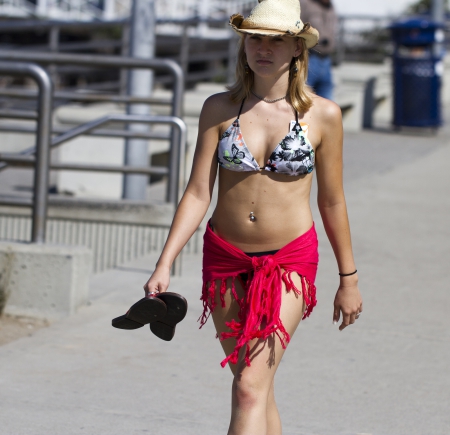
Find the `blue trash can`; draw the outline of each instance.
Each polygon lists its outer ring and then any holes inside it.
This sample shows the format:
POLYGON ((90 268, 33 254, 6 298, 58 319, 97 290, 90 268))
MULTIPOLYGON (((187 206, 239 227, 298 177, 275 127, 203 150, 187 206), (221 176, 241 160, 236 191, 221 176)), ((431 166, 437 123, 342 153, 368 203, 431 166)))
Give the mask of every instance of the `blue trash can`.
POLYGON ((436 42, 444 42, 443 25, 424 18, 410 18, 393 23, 390 27, 394 45, 393 62, 393 91, 394 95, 393 102, 394 115, 393 124, 397 127, 405 126, 416 127, 438 127, 441 123, 441 105, 440 101, 441 79, 443 72, 442 56, 433 55, 433 47, 436 42))

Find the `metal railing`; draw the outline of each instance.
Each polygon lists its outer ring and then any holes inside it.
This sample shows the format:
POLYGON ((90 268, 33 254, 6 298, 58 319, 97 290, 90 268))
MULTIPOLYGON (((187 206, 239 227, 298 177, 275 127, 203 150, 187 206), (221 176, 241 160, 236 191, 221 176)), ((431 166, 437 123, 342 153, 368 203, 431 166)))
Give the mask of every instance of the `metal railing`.
MULTIPOLYGON (((177 116, 159 116, 116 114, 110 114, 65 131, 52 138, 51 113, 53 105, 52 96, 52 82, 47 72, 40 66, 23 62, 0 61, 0 74, 29 76, 35 79, 39 92, 21 93, 22 98, 38 97, 38 111, 16 110, 1 110, 0 115, 10 118, 37 120, 37 128, 30 130, 36 134, 36 146, 17 153, 0 153, 0 170, 9 166, 35 166, 34 200, 23 198, 13 198, 0 201, 4 205, 29 206, 33 207, 31 241, 37 243, 45 243, 49 177, 49 169, 107 172, 168 175, 167 201, 177 205, 184 186, 184 160, 187 131, 185 123, 177 116), (128 130, 113 129, 108 131, 108 135, 118 137, 144 137, 170 140, 170 158, 169 167, 133 167, 122 165, 113 166, 80 164, 50 163, 50 150, 81 135, 87 135, 103 126, 112 122, 118 122, 126 125, 130 123, 149 124, 164 124, 172 127, 170 135, 155 134, 148 132, 141 133, 128 130)), ((173 74, 175 86, 172 100, 131 97, 123 97, 124 102, 150 102, 160 104, 172 104, 172 114, 181 115, 181 101, 183 89, 183 75, 180 68, 173 61, 154 59, 148 60, 125 58, 81 56, 74 58, 73 56, 38 54, 28 53, 24 56, 2 51, 0 55, 0 59, 38 60, 43 63, 73 63, 84 65, 92 63, 104 66, 113 66, 165 68, 173 74)), ((66 98, 77 101, 83 101, 85 96, 72 91, 66 98)), ((181 269, 181 261, 179 257, 174 264, 173 273, 179 274, 181 269)), ((4 126, 0 130, 7 131, 26 131, 20 126, 13 129, 4 126)), ((16 92, 10 92, 10 96, 16 96, 16 92)))
MULTIPOLYGON (((142 68, 167 71, 172 77, 174 85, 172 99, 155 98, 149 97, 144 98, 140 97, 110 95, 90 93, 86 94, 75 92, 55 92, 54 98, 69 101, 88 102, 99 101, 171 105, 171 118, 181 118, 182 112, 182 101, 184 89, 184 81, 183 72, 177 63, 167 59, 139 59, 130 57, 64 54, 58 53, 20 52, 5 50, 0 50, 0 60, 27 62, 35 62, 45 65, 51 64, 126 68, 142 68)), ((170 149, 171 159, 168 173, 169 177, 166 198, 167 202, 176 203, 179 193, 178 165, 177 160, 179 153, 176 148, 180 140, 180 130, 176 128, 168 135, 156 132, 135 132, 116 129, 107 131, 97 131, 94 135, 121 137, 135 137, 153 139, 165 139, 171 142, 170 149)), ((0 90, 0 95, 27 99, 35 98, 36 94, 31 91, 9 90, 0 90)), ((13 125, 15 126, 1 125, 0 131, 19 132, 32 132, 33 130, 28 127, 13 125)), ((62 137, 73 134, 73 129, 52 131, 52 133, 62 133, 62 137)), ((98 125, 79 133, 90 134, 98 125)), ((23 112, 21 116, 32 116, 23 112)), ((101 125, 106 122, 102 117, 101 125)), ((151 174, 151 172, 133 172, 137 173, 146 173, 151 174)), ((122 116, 121 121, 128 122, 122 116)), ((156 170, 153 174, 162 174, 156 170)), ((155 170, 153 168, 149 168, 145 171, 155 170)), ((158 121, 147 121, 154 124, 158 121)), ((131 120, 127 120, 133 122, 141 122, 131 120)), ((173 127, 177 123, 171 123, 173 127)), ((30 149, 25 152, 30 153, 30 149)))
MULTIPOLYGON (((169 179, 173 179, 172 184, 174 188, 173 196, 169 202, 173 202, 175 208, 178 203, 183 188, 184 180, 184 166, 179 163, 184 161, 184 147, 187 131, 185 123, 179 118, 171 116, 155 116, 139 115, 117 114, 110 114, 92 121, 78 126, 65 132, 51 140, 49 144, 49 149, 55 148, 81 135, 85 135, 97 128, 112 122, 160 124, 166 124, 175 127, 177 133, 178 141, 172 148, 170 158, 170 169, 165 167, 134 167, 122 165, 93 165, 85 164, 49 163, 46 169, 67 170, 105 172, 117 172, 133 174, 162 175, 169 175, 169 179)), ((19 166, 35 166, 36 160, 32 155, 36 151, 33 147, 18 153, 0 153, 0 161, 10 165, 19 166)), ((137 137, 142 135, 128 131, 128 137, 137 137)), ((16 204, 22 203, 28 205, 30 202, 25 199, 20 199, 16 204)), ((114 132, 115 136, 123 136, 118 132, 114 132)), ((8 204, 12 205, 10 201, 8 204)))
MULTIPOLYGON (((36 148, 32 150, 37 154, 33 160, 35 167, 33 197, 33 207, 32 224, 31 241, 35 243, 45 243, 45 234, 47 211, 47 200, 50 154, 50 150, 49 146, 51 131, 52 89, 52 83, 48 74, 43 68, 37 65, 14 62, 0 62, 0 74, 27 76, 34 79, 39 89, 38 98, 38 109, 36 115, 37 120, 36 135, 36 148)), ((6 166, 5 162, 2 165, 0 157, 0 169, 6 166)))

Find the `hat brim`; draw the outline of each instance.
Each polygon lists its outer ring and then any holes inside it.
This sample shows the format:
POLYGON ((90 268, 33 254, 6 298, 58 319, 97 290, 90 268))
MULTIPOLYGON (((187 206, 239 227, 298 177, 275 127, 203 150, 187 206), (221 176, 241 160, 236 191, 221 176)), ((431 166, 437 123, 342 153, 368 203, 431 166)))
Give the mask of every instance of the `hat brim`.
POLYGON ((242 28, 241 26, 244 18, 241 14, 236 14, 230 17, 229 25, 238 33, 245 34, 255 34, 267 36, 280 36, 299 37, 304 39, 306 43, 308 49, 313 47, 317 45, 319 38, 319 32, 308 23, 305 23, 304 27, 300 32, 283 31, 276 29, 254 28, 242 28))

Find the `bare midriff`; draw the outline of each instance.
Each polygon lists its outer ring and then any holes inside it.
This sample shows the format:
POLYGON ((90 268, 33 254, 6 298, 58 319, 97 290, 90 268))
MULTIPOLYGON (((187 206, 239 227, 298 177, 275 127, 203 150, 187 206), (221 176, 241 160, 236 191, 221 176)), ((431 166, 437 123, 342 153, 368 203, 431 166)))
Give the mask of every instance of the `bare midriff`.
POLYGON ((211 220, 215 232, 224 239, 245 252, 259 252, 279 249, 306 232, 312 227, 313 221, 310 205, 310 193, 313 174, 297 177, 273 173, 264 170, 260 172, 245 172, 241 173, 219 168, 219 188, 217 205, 211 220), (255 221, 250 220, 250 212, 254 213, 255 221))

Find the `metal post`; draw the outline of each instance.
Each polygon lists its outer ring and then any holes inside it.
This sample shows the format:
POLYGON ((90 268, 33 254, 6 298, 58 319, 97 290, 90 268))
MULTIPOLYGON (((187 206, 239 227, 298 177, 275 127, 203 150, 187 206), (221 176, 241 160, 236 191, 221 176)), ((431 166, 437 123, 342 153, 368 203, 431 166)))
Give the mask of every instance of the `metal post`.
POLYGON ((32 77, 37 83, 39 89, 38 104, 38 115, 36 141, 36 160, 34 178, 33 210, 32 217, 32 230, 31 241, 35 243, 45 243, 45 239, 47 212, 50 153, 52 99, 53 86, 50 78, 47 72, 38 65, 15 62, 0 62, 0 73, 9 73, 20 74, 32 77))
MULTIPOLYGON (((49 34, 48 39, 50 52, 55 53, 59 52, 59 48, 60 28, 56 25, 52 25, 49 30, 49 34)), ((48 70, 54 86, 55 88, 59 87, 57 71, 56 65, 50 64, 48 70)))
POLYGON ((337 65, 340 65, 345 59, 345 26, 346 22, 345 17, 341 16, 340 16, 338 20, 338 36, 337 40, 336 61, 337 65))
POLYGON ((432 0, 432 5, 431 12, 433 21, 439 22, 442 23, 444 18, 444 0, 432 0))
MULTIPOLYGON (((153 58, 155 49, 155 31, 156 21, 154 0, 134 0, 132 10, 130 36, 130 54, 133 57, 146 58, 153 58)), ((131 70, 128 85, 128 94, 135 96, 150 96, 153 85, 153 73, 149 70, 131 70)), ((125 164, 132 166, 142 166, 143 162, 148 165, 148 142, 144 139, 130 139, 125 141, 125 164)), ((148 177, 144 175, 124 174, 123 198, 127 199, 146 200, 146 190, 148 182, 148 177)), ((133 115, 149 115, 149 107, 145 104, 130 104, 127 109, 127 113, 133 115)), ((129 129, 135 131, 148 131, 148 125, 132 124, 129 129)))
POLYGON ((227 77, 227 83, 230 84, 234 83, 236 75, 237 51, 237 45, 238 37, 235 32, 230 30, 229 33, 230 35, 228 45, 228 54, 227 77))
MULTIPOLYGON (((121 57, 128 57, 129 55, 130 26, 129 21, 127 21, 122 25, 121 46, 121 57)), ((128 88, 128 79, 129 73, 127 69, 123 68, 120 71, 119 88, 120 86, 120 95, 126 95, 128 88)))
MULTIPOLYGON (((172 127, 171 136, 171 150, 170 155, 169 170, 171 174, 175 174, 175 177, 171 176, 169 177, 166 201, 178 204, 181 194, 184 190, 184 171, 185 159, 184 161, 185 152, 184 147, 180 152, 177 146, 180 140, 179 131, 173 128, 172 127)), ((174 87, 172 107, 172 111, 171 115, 178 118, 182 118, 182 106, 184 91, 184 76, 181 69, 177 64, 177 67, 173 69, 174 77, 174 87)), ((184 142, 183 147, 187 146, 184 142)))
POLYGON ((115 4, 114 0, 105 0, 104 4, 103 15, 103 20, 110 20, 114 19, 115 15, 115 4))
POLYGON ((38 0, 37 3, 36 12, 37 16, 48 16, 48 4, 47 0, 38 0))
MULTIPOLYGON (((434 22, 442 24, 444 23, 444 0, 432 0, 431 11, 431 17, 434 22)), ((442 29, 438 29, 436 32, 435 42, 433 46, 433 53, 434 57, 442 58, 442 54, 444 38, 444 33, 442 29)))
POLYGON ((52 103, 52 96, 53 88, 51 80, 47 73, 37 65, 33 67, 33 75, 39 87, 38 112, 36 155, 36 164, 34 176, 34 190, 33 201, 34 205, 33 212, 33 220, 31 241, 35 243, 45 243, 48 196, 50 156, 51 125, 52 103))
POLYGON ((187 23, 183 23, 182 26, 181 42, 180 53, 180 64, 184 74, 186 78, 187 76, 188 71, 189 53, 189 42, 190 44, 188 29, 189 31, 189 26, 187 23))
POLYGON ((199 2, 198 7, 198 14, 200 19, 198 25, 198 30, 199 36, 206 36, 208 32, 209 28, 207 21, 209 17, 210 13, 210 3, 209 5, 210 0, 203 0, 199 2))

